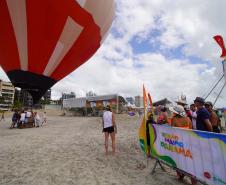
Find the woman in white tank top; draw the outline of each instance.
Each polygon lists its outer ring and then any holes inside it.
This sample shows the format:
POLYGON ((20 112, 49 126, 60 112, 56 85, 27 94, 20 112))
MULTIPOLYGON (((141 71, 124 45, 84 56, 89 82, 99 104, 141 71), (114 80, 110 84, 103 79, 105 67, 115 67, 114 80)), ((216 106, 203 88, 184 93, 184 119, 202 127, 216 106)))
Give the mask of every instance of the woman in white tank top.
POLYGON ((117 132, 116 124, 115 121, 115 117, 114 113, 111 112, 111 109, 109 105, 107 107, 107 111, 104 112, 103 117, 103 131, 105 135, 105 151, 107 156, 108 154, 108 143, 109 135, 111 136, 112 144, 112 151, 114 155, 115 153, 115 135, 117 132))

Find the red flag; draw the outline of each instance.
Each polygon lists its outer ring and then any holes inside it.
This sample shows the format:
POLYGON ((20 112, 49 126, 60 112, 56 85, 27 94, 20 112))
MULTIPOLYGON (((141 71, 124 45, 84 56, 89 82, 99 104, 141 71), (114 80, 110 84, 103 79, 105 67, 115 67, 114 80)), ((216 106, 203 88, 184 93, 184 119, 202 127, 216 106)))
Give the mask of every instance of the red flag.
POLYGON ((217 35, 213 37, 217 43, 218 43, 222 50, 221 58, 222 57, 226 57, 226 49, 224 43, 224 41, 221 35, 217 35))
POLYGON ((151 93, 148 93, 148 97, 149 99, 150 105, 152 112, 153 113, 154 113, 153 102, 152 103, 152 98, 150 94, 151 93))
POLYGON ((150 103, 151 108, 153 106, 152 103, 152 99, 150 95, 150 93, 148 93, 148 96, 150 103))

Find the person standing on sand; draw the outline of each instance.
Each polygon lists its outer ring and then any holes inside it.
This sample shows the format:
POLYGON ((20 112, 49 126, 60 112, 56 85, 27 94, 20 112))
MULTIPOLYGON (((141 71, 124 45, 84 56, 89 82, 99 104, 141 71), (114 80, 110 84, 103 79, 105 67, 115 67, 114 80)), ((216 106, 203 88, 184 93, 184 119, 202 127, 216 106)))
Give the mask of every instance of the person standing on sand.
MULTIPOLYGON (((173 116, 171 120, 171 126, 176 127, 182 128, 185 129, 192 129, 192 123, 189 117, 187 116, 186 111, 185 111, 183 106, 181 105, 178 105, 174 106, 169 108, 169 109, 173 114, 173 116)), ((177 170, 176 170, 178 178, 178 180, 182 182, 183 180, 185 175, 184 174, 177 170)), ((197 185, 197 180, 191 177, 191 184, 193 185, 197 185)))
POLYGON ((5 121, 4 111, 3 110, 2 115, 0 121, 3 121, 1 120, 5 121))
POLYGON ((35 127, 39 127, 40 125, 41 120, 39 115, 36 111, 34 114, 34 117, 35 127))
POLYGON ((47 116, 46 112, 44 112, 42 118, 43 119, 41 125, 42 126, 44 122, 46 125, 47 120, 47 116))
POLYGON ((12 123, 10 128, 13 129, 11 128, 15 128, 16 124, 17 126, 19 115, 17 110, 15 110, 12 117, 12 123))
POLYGON ((110 135, 112 142, 112 151, 114 155, 115 153, 115 147, 116 149, 115 142, 115 135, 117 132, 116 124, 115 120, 115 116, 113 112, 111 111, 111 107, 108 105, 105 112, 104 111, 102 123, 103 123, 103 131, 105 135, 105 152, 107 156, 108 154, 108 143, 109 135, 110 135))

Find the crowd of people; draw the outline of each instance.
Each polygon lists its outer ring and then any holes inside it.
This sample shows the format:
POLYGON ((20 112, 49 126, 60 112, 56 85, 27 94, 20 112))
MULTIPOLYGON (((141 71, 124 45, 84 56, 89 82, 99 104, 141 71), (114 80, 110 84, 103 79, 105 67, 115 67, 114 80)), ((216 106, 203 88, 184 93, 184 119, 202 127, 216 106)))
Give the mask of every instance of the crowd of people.
POLYGON ((189 106, 186 102, 181 100, 177 101, 177 105, 168 108, 159 106, 158 109, 157 114, 157 119, 156 123, 159 124, 166 124, 171 126, 184 128, 189 129, 193 129, 197 130, 213 132, 217 133, 221 133, 222 131, 221 121, 219 116, 215 110, 213 108, 213 104, 209 101, 205 101, 203 98, 199 97, 195 97, 197 98, 193 101, 195 102, 189 106), (172 116, 169 116, 168 112, 172 112, 172 116))
POLYGON ((22 128, 28 124, 32 124, 33 127, 39 127, 43 125, 47 121, 46 112, 43 113, 41 117, 36 110, 34 113, 32 109, 26 109, 24 110, 15 110, 12 116, 12 123, 10 128, 22 128))
MULTIPOLYGON (((178 104, 177 105, 167 108, 163 106, 159 106, 157 109, 157 118, 155 122, 154 117, 152 113, 149 113, 147 123, 146 121, 147 135, 148 155, 150 155, 150 143, 148 125, 151 124, 166 124, 170 126, 182 128, 187 129, 192 129, 211 132, 220 133, 221 133, 223 129, 222 128, 220 118, 217 114, 215 110, 214 111, 212 102, 207 101, 206 103, 203 98, 199 97, 196 97, 193 104, 191 104, 189 108, 188 104, 184 101, 180 100, 176 102, 178 104), (171 113, 169 117, 169 112, 171 113)), ((178 180, 182 181, 185 175, 178 171, 177 171, 178 180)), ((193 178, 191 178, 191 181, 192 185, 196 185, 197 181, 193 178)))

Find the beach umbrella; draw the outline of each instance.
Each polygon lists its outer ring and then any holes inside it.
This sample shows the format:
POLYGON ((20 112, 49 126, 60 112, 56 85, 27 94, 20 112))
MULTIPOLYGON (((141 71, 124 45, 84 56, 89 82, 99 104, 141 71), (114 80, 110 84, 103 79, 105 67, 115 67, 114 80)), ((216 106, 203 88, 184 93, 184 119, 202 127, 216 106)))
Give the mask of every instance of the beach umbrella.
POLYGON ((131 116, 131 117, 136 115, 135 112, 131 111, 127 113, 129 114, 127 115, 131 116))
POLYGON ((73 71, 85 62, 97 51, 104 39, 112 23, 114 15, 114 0, 0 0, 0 64, 14 86, 27 90, 32 96, 34 102, 37 102, 50 87, 73 71))

